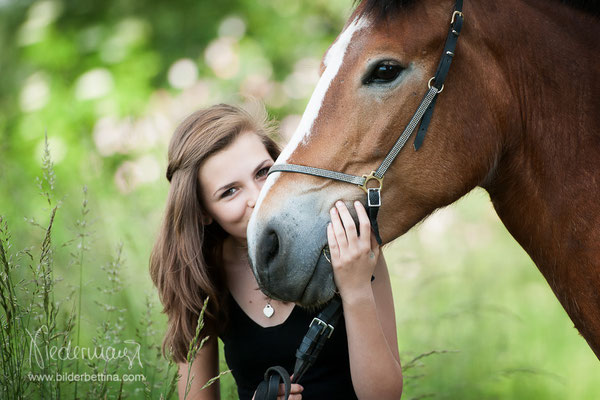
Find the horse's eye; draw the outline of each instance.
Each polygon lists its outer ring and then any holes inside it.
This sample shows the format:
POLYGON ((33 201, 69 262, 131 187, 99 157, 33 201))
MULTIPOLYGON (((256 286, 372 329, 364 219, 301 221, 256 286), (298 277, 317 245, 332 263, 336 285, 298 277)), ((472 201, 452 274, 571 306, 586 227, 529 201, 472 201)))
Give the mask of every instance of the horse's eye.
POLYGON ((365 84, 378 83, 388 83, 394 81, 404 69, 401 65, 388 61, 377 64, 374 68, 364 81, 365 84))

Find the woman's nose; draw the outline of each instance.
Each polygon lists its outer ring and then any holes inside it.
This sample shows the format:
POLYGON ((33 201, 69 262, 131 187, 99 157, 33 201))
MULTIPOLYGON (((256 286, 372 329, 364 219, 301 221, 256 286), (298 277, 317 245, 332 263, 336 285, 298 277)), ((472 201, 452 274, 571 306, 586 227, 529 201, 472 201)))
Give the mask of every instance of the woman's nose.
POLYGON ((247 203, 248 207, 253 208, 254 208, 255 205, 259 195, 261 188, 262 187, 256 184, 255 184, 249 192, 249 197, 248 195, 247 203))

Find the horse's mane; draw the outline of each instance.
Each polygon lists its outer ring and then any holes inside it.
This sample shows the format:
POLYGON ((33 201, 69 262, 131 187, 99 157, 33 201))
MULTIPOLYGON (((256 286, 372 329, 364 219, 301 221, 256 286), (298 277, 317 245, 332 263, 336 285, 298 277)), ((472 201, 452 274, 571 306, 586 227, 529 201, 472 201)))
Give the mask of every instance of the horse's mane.
POLYGON ((363 14, 372 16, 378 20, 381 20, 391 15, 395 15, 403 9, 406 9, 418 1, 419 0, 362 0, 364 1, 354 0, 354 4, 364 4, 364 7, 362 11, 363 14))
MULTIPOLYGON (((419 0, 354 0, 354 5, 359 3, 364 4, 363 13, 374 17, 378 19, 382 19, 390 15, 394 15, 404 9, 406 9, 415 4, 419 0)), ((600 1, 596 0, 553 0, 553 1, 562 3, 570 7, 575 8, 593 15, 600 16, 600 1)))
POLYGON ((597 0, 561 0, 561 3, 571 7, 576 8, 588 13, 595 15, 600 15, 600 2, 597 0))

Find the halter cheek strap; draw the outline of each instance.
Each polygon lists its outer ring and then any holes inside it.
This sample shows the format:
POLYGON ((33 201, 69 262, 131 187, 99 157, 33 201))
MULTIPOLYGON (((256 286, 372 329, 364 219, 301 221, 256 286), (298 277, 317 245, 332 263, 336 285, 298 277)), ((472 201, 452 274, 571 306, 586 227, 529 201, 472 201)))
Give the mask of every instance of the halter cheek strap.
POLYGON ((275 172, 294 172, 327 178, 357 185, 367 193, 367 210, 373 231, 378 243, 382 244, 377 221, 377 214, 382 203, 381 198, 381 192, 384 176, 391 164, 404 146, 415 129, 420 124, 418 131, 413 144, 416 152, 422 146, 433 112, 436 103, 437 95, 443 91, 446 78, 453 59, 458 38, 462 29, 464 18, 462 10, 464 0, 457 0, 455 6, 444 48, 435 76, 428 81, 428 90, 415 113, 407 126, 378 168, 367 175, 359 176, 313 167, 294 164, 276 164, 271 167, 268 174, 275 172), (379 183, 378 187, 366 187, 370 180, 375 180, 379 183))

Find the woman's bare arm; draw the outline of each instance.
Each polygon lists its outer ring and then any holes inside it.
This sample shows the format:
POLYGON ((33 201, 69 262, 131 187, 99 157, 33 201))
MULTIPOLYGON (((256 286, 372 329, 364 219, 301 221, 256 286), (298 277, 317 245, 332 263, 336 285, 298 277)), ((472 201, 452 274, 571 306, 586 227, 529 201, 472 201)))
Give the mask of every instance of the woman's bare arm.
POLYGON ((357 394, 360 399, 388 399, 395 400, 400 399, 403 387, 402 383, 403 379, 398 350, 393 301, 387 266, 381 255, 374 272, 375 280, 372 284, 372 291, 364 296, 358 296, 351 298, 344 302, 344 312, 348 338, 351 370, 353 385, 357 394))
POLYGON ((327 229, 328 242, 330 250, 335 282, 341 295, 347 332, 352 381, 356 394, 360 399, 395 400, 400 398, 402 391, 402 371, 399 359, 397 343, 393 299, 388 271, 372 232, 367 214, 361 203, 355 202, 361 235, 359 236, 353 219, 343 202, 336 202, 336 206, 331 211, 331 222, 327 229), (375 275, 375 282, 371 282, 371 275, 375 275))
POLYGON ((179 371, 181 377, 178 383, 178 392, 180 400, 215 400, 220 400, 219 382, 218 381, 201 391, 201 389, 207 381, 219 374, 219 363, 218 340, 216 337, 210 337, 198 352, 189 372, 190 374, 191 385, 187 397, 185 395, 188 373, 188 363, 178 363, 179 371))

